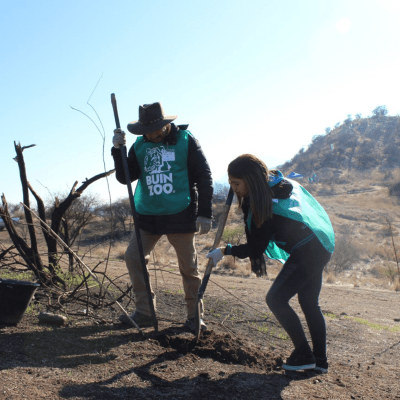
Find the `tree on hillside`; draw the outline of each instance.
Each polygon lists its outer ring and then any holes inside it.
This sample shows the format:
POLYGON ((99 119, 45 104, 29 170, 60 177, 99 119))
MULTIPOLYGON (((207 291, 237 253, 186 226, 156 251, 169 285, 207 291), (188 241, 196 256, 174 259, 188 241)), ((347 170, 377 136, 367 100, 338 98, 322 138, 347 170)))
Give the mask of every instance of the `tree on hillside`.
POLYGON ((362 115, 363 114, 359 113, 358 114, 357 113, 355 117, 357 118, 355 119, 361 119, 362 115))
POLYGON ((331 128, 330 127, 326 127, 325 130, 326 134, 329 134, 331 132, 331 128))
POLYGON ((374 117, 383 117, 387 115, 388 113, 388 111, 385 105, 383 105, 375 108, 372 112, 374 117))
POLYGON ((352 115, 350 114, 348 114, 346 120, 343 122, 347 125, 349 125, 352 121, 352 115))
POLYGON ((340 122, 337 122, 334 126, 335 129, 339 128, 340 124, 340 122))

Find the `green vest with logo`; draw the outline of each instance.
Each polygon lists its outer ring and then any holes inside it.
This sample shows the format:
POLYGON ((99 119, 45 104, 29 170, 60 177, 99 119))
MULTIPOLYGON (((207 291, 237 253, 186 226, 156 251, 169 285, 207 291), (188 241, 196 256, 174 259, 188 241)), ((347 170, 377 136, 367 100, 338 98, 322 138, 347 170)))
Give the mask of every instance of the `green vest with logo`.
POLYGON ((187 165, 189 135, 191 135, 189 131, 179 130, 177 133, 177 143, 173 146, 162 143, 145 142, 143 136, 139 137, 134 144, 134 148, 141 171, 135 191, 134 197, 136 209, 139 214, 146 215, 168 215, 175 214, 187 208, 191 201, 187 165))
MULTIPOLYGON (((335 238, 332 225, 328 215, 324 209, 312 195, 303 187, 295 181, 284 178, 293 185, 293 190, 289 198, 285 199, 273 199, 273 213, 294 220, 304 223, 313 232, 324 247, 329 253, 333 253, 335 245, 335 238)), ((283 263, 291 256, 277 245, 272 239, 264 253, 270 258, 278 260, 283 263)), ((277 177, 271 177, 269 183, 271 187, 280 182, 283 178, 282 172, 277 171, 277 177)))

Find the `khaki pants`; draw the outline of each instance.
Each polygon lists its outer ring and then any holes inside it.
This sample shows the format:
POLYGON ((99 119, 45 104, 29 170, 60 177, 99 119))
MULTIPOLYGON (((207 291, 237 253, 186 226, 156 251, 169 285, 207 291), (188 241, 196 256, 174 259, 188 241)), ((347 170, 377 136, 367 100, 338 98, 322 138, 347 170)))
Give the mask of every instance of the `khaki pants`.
MULTIPOLYGON (((194 318, 197 301, 198 290, 201 284, 201 277, 198 270, 196 249, 195 248, 194 233, 183 233, 181 234, 167 234, 167 239, 174 248, 176 252, 178 260, 179 268, 182 278, 185 295, 185 299, 187 306, 187 318, 194 318)), ((125 260, 132 284, 135 298, 136 310, 144 315, 151 316, 150 308, 144 280, 135 231, 134 230, 125 254, 125 260)), ((151 252, 162 235, 151 234, 148 232, 140 230, 144 254, 147 266, 151 252)), ((156 307, 156 296, 151 288, 151 292, 153 299, 155 309, 156 307)))

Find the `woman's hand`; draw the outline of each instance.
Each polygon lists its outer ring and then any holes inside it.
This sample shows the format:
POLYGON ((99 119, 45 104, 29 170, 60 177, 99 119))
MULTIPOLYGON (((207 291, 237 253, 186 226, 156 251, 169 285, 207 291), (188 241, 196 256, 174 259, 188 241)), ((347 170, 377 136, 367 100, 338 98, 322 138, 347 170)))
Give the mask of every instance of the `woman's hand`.
POLYGON ((222 246, 221 248, 217 248, 213 250, 210 251, 206 256, 206 258, 212 259, 214 266, 215 267, 216 267, 218 262, 224 258, 224 256, 223 252, 224 248, 222 246))

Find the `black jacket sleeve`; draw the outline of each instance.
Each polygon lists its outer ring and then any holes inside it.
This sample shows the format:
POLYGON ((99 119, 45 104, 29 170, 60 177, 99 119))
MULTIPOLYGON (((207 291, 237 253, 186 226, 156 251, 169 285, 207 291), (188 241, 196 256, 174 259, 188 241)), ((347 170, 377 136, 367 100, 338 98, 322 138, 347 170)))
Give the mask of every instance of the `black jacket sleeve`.
POLYGON ((260 228, 256 228, 254 224, 251 225, 251 234, 249 234, 248 230, 246 225, 246 231, 247 243, 242 245, 232 246, 231 251, 231 255, 243 259, 249 257, 253 259, 259 259, 264 252, 268 245, 275 231, 273 222, 270 220, 265 222, 260 228))
POLYGON ((189 135, 188 152, 188 173, 192 184, 196 186, 198 194, 198 215, 209 218, 212 218, 212 202, 213 190, 211 170, 199 143, 193 136, 189 135))
MULTIPOLYGON (((258 229, 252 219, 251 224, 251 230, 248 229, 247 222, 249 207, 249 200, 245 198, 242 208, 243 209, 247 243, 242 245, 232 246, 231 251, 231 255, 241 258, 249 257, 252 259, 259 259, 264 252, 271 240, 281 248, 290 254, 295 247, 309 237, 314 234, 306 225, 299 221, 279 215, 273 214, 272 219, 265 221, 258 229)), ((288 199, 293 189, 291 182, 284 180, 279 185, 272 187, 274 199, 288 199)), ((225 248, 225 253, 228 251, 225 248)))
MULTIPOLYGON (((132 182, 138 179, 140 174, 140 168, 136 156, 133 144, 129 151, 127 159, 128 163, 129 173, 131 182, 132 182)), ((113 147, 111 153, 114 159, 114 163, 116 171, 116 179, 122 184, 126 184, 125 174, 124 171, 122 159, 121 150, 113 147)))

